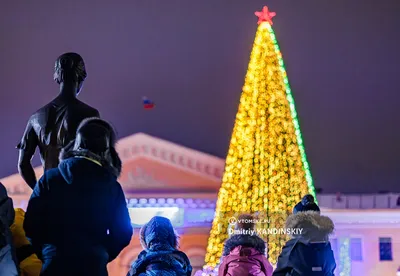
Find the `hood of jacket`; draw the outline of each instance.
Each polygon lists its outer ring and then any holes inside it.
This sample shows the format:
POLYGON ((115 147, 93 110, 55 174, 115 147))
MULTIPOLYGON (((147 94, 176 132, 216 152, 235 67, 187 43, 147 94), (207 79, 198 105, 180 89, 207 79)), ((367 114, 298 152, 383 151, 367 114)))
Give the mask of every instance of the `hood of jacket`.
POLYGON ((97 162, 102 166, 108 170, 117 178, 120 176, 122 169, 122 163, 117 152, 116 152, 114 148, 110 148, 110 154, 103 157, 96 154, 88 150, 82 149, 73 150, 74 142, 73 140, 69 145, 62 149, 59 156, 60 162, 67 159, 75 157, 83 157, 88 158, 97 162))
POLYGON ((334 229, 334 223, 329 217, 321 215, 319 212, 313 211, 307 211, 305 212, 300 212, 291 215, 287 218, 286 223, 286 228, 295 229, 299 229, 299 231, 294 231, 295 233, 291 238, 296 238, 306 243, 309 242, 329 242, 329 236, 333 233, 334 229))
POLYGON ((265 254, 266 246, 265 242, 259 236, 255 235, 249 235, 239 234, 237 235, 233 235, 225 242, 223 254, 224 256, 229 255, 233 250, 232 254, 237 253, 240 255, 240 250, 238 251, 234 251, 234 249, 250 248, 254 250, 250 252, 247 253, 254 255, 256 254, 260 254, 264 255, 265 254))
POLYGON ((165 251, 174 250, 178 248, 178 236, 173 227, 169 219, 165 218, 166 217, 155 216, 146 224, 141 228, 140 235, 140 241, 143 248, 147 250, 156 250, 165 251))
POLYGON ((89 168, 80 168, 74 165, 78 162, 74 162, 78 159, 85 159, 92 162, 96 166, 90 166, 100 171, 106 171, 114 178, 119 178, 122 167, 121 163, 114 164, 114 163, 99 156, 87 150, 79 149, 81 150, 62 150, 60 157, 60 165, 58 166, 64 178, 69 184, 72 182, 74 173, 79 173, 80 177, 84 174, 88 174, 86 170, 89 168))
POLYGON ((95 155, 90 154, 90 152, 75 151, 70 153, 70 157, 66 159, 62 159, 58 167, 61 174, 64 179, 68 184, 72 184, 75 180, 83 183, 92 183, 97 182, 101 183, 109 181, 116 181, 117 177, 110 168, 102 166, 99 159, 96 159, 95 155))

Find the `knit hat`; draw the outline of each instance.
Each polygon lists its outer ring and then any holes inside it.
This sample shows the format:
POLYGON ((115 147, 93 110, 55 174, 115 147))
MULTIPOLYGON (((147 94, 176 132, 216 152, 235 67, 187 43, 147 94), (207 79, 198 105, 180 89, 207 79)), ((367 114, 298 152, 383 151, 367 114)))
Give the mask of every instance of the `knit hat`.
POLYGON ((299 212, 313 211, 320 212, 320 208, 318 206, 315 202, 314 198, 311 194, 307 194, 309 195, 304 196, 300 202, 296 204, 293 210, 293 214, 295 214, 299 212))

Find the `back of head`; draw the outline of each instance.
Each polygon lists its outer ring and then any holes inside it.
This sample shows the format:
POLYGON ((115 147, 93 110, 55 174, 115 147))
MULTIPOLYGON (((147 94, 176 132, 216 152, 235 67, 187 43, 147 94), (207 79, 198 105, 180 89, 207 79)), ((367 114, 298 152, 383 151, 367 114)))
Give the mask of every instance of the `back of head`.
POLYGON ((87 75, 83 58, 79 54, 70 52, 69 53, 65 53, 58 58, 55 63, 54 79, 58 84, 65 83, 82 83, 86 79, 87 75))
POLYGON ((119 177, 122 169, 122 162, 115 148, 116 142, 116 133, 113 127, 108 122, 96 117, 84 119, 77 129, 76 138, 61 151, 60 158, 61 160, 70 158, 77 155, 81 155, 89 157, 99 162, 108 169, 117 177, 119 177))
POLYGON ((316 203, 314 197, 310 194, 306 195, 305 195, 299 203, 294 206, 293 213, 295 214, 299 212, 303 212, 310 211, 320 212, 320 209, 316 203))
POLYGON ((255 227, 255 219, 253 215, 249 214, 240 214, 238 218, 235 227, 236 230, 253 230, 255 227))
POLYGON ((159 216, 155 216, 147 223, 143 226, 140 232, 140 239, 142 246, 146 249, 150 248, 155 247, 161 250, 168 250, 177 249, 178 245, 178 237, 172 225, 171 221, 167 218, 159 216))
POLYGON ((116 134, 112 126, 107 122, 99 118, 89 118, 82 121, 77 130, 75 144, 74 149, 84 149, 98 155, 101 155, 108 151, 110 148, 115 147, 116 139, 116 134))

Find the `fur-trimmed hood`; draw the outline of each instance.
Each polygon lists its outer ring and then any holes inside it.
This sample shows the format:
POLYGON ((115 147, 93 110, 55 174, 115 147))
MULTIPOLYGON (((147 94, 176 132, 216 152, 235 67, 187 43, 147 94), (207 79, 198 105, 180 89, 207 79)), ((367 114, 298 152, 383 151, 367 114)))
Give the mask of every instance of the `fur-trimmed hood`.
POLYGON ((322 216, 319 212, 313 211, 308 211, 304 212, 300 212, 291 215, 287 218, 286 223, 286 228, 295 229, 302 229, 300 234, 298 230, 294 232, 299 233, 294 235, 291 237, 300 239, 305 242, 314 242, 329 241, 329 236, 333 233, 334 229, 334 223, 330 218, 326 216, 322 216))
POLYGON ((259 236, 255 235, 236 234, 238 235, 233 235, 227 240, 226 241, 224 247, 223 256, 227 256, 234 248, 240 246, 245 247, 249 247, 253 248, 262 254, 265 254, 266 249, 266 245, 264 241, 259 236))

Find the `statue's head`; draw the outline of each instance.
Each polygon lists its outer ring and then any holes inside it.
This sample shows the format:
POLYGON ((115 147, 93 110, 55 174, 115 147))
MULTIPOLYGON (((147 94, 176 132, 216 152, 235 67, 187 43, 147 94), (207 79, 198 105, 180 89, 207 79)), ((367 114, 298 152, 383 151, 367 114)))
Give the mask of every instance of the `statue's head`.
POLYGON ((59 84, 63 83, 66 84, 79 84, 76 92, 77 95, 81 91, 83 83, 87 76, 84 62, 82 58, 79 54, 70 52, 71 53, 65 53, 58 58, 55 63, 54 80, 59 84))

